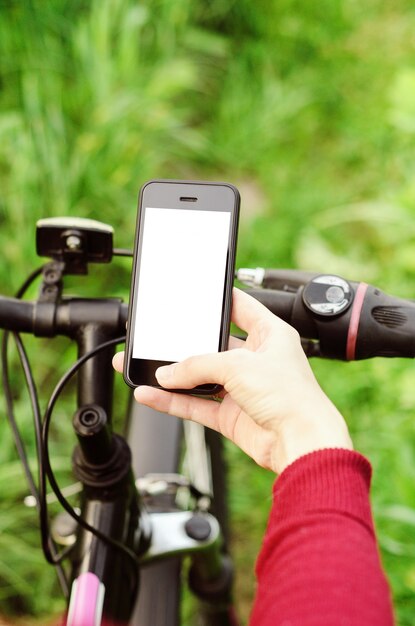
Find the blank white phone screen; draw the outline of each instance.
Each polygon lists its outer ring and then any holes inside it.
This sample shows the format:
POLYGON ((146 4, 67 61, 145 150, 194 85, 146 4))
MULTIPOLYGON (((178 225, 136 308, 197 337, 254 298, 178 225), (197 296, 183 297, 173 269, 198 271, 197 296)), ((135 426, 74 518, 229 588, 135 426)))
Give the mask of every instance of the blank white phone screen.
POLYGON ((133 346, 133 358, 166 361, 179 361, 193 355, 219 351, 219 343, 231 212, 197 210, 152 208, 146 207, 145 211, 139 272, 133 346))

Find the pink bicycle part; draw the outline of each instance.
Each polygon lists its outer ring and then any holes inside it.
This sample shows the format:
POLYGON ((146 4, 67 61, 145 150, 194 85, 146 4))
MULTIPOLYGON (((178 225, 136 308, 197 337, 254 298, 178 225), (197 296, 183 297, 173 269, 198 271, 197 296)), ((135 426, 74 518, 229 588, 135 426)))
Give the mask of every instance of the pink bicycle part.
POLYGON ((105 588, 96 575, 90 572, 87 572, 82 574, 73 582, 67 619, 66 626, 101 626, 101 622, 103 605, 105 592, 105 588))

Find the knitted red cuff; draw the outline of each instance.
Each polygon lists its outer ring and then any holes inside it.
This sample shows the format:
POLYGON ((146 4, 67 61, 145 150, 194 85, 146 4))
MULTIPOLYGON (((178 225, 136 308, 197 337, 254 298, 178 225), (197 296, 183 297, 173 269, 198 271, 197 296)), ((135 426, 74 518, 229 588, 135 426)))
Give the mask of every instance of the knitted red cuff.
POLYGON ((372 518, 368 496, 371 478, 371 466, 367 459, 357 452, 345 449, 324 449, 302 456, 287 467, 276 481, 273 488, 274 504, 271 516, 277 516, 279 523, 301 514, 329 510, 345 513, 357 518, 366 523, 372 528, 372 518))

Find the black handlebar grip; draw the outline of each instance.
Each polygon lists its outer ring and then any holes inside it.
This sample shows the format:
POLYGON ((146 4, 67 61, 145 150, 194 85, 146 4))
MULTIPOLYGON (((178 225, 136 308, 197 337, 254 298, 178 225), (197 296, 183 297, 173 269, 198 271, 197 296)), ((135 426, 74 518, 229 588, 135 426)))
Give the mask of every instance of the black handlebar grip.
POLYGON ((396 357, 415 358, 415 302, 387 295, 375 287, 364 283, 349 282, 353 295, 350 306, 340 315, 324 316, 313 313, 304 305, 303 288, 298 291, 293 307, 292 325, 299 331, 302 337, 319 339, 321 357, 343 360, 360 360, 375 357, 396 357))
POLYGON ((348 359, 364 359, 377 356, 388 357, 415 357, 415 302, 389 296, 373 286, 360 283, 355 293, 354 318, 352 314, 351 327, 353 323, 357 328, 349 333, 351 338, 355 336, 354 346, 351 340, 349 347, 348 359))
POLYGON ((296 329, 303 338, 319 340, 319 353, 320 357, 342 360, 358 360, 376 357, 396 357, 415 358, 415 302, 390 296, 376 288, 365 283, 349 282, 352 294, 350 306, 340 314, 320 315, 305 305, 303 294, 305 289, 301 286, 296 293, 267 289, 252 289, 247 291, 273 312, 296 329))
POLYGON ((368 284, 350 282, 353 293, 353 298, 351 306, 346 312, 339 316, 326 319, 319 319, 315 316, 321 356, 349 361, 366 359, 376 357, 392 357, 415 358, 415 303, 410 301, 387 295, 377 288, 368 284))

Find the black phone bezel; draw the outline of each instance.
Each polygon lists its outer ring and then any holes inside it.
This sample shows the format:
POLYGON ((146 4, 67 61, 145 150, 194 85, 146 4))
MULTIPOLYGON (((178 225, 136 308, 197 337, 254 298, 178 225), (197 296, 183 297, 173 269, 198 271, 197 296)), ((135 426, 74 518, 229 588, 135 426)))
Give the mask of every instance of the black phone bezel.
MULTIPOLYGON (((169 361, 163 361, 132 358, 133 328, 131 321, 135 318, 136 304, 137 300, 135 287, 138 281, 139 263, 141 252, 141 232, 143 224, 146 206, 156 206, 162 208, 185 208, 189 210, 206 210, 229 211, 231 215, 231 223, 229 232, 227 262, 224 289, 219 347, 219 351, 226 350, 228 346, 232 299, 232 290, 235 267, 236 244, 239 218, 240 199, 239 190, 229 183, 215 182, 163 180, 151 180, 142 187, 139 195, 132 275, 131 282, 126 344, 123 375, 126 383, 133 388, 142 385, 148 385, 161 388, 155 377, 155 372, 158 367, 173 363, 169 361)), ((211 384, 206 384, 190 389, 173 390, 177 392, 198 395, 215 395, 221 390, 221 385, 211 384)))

